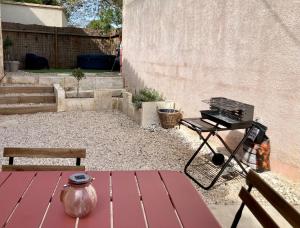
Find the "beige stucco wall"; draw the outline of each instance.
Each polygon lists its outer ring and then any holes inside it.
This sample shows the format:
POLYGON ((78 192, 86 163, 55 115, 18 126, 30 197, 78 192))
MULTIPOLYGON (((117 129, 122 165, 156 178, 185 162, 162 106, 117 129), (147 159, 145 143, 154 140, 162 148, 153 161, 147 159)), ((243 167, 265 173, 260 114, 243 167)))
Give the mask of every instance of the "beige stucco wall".
POLYGON ((1 9, 2 15, 2 21, 7 22, 19 23, 24 24, 32 24, 43 25, 48 26, 63 27, 67 26, 67 21, 62 7, 56 6, 52 6, 27 3, 9 2, 4 1, 1 5, 2 5, 1 9))
POLYGON ((208 0, 124 0, 123 52, 123 72, 126 78, 126 82, 130 89, 134 90, 144 86, 152 87, 162 92, 167 99, 173 100, 180 104, 184 111, 186 116, 199 116, 199 110, 208 107, 200 101, 214 96, 222 96, 255 105, 255 116, 260 117, 269 128, 268 134, 272 144, 272 169, 277 171, 300 179, 300 31, 300 1, 270 0, 260 0, 250 1, 238 0, 230 1, 208 0))

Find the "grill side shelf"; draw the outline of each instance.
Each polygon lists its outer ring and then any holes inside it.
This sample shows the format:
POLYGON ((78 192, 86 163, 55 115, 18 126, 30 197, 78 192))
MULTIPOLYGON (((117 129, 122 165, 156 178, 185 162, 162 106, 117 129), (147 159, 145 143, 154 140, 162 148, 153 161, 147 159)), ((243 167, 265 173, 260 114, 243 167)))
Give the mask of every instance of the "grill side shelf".
POLYGON ((215 125, 213 125, 205 121, 204 121, 200 118, 186 118, 181 120, 180 123, 181 124, 193 130, 201 132, 209 132, 225 130, 224 128, 220 128, 215 125))

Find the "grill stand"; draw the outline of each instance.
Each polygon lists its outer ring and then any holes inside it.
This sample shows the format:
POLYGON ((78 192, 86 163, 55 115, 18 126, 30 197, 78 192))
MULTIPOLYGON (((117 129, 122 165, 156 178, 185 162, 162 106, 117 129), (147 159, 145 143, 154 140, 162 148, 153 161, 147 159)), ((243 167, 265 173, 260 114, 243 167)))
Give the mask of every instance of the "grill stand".
MULTIPOLYGON (((218 131, 223 131, 230 130, 232 129, 224 128, 219 128, 218 125, 220 124, 212 125, 209 127, 201 126, 197 126, 190 122, 189 120, 193 120, 191 119, 182 119, 179 123, 196 132, 200 137, 203 141, 193 155, 189 160, 185 166, 184 171, 185 174, 198 185, 202 188, 206 190, 209 190, 218 180, 221 175, 229 164, 232 159, 234 159, 238 165, 239 165, 243 172, 247 175, 247 171, 246 170, 241 163, 236 157, 236 155, 238 151, 245 141, 249 135, 251 131, 252 130, 246 129, 245 134, 241 141, 239 143, 234 150, 230 149, 230 148, 221 137, 218 133, 218 131), (197 155, 200 152, 204 145, 207 145, 210 150, 215 154, 216 154, 215 150, 209 145, 208 141, 211 136, 216 136, 221 142, 225 147, 227 151, 231 154, 229 158, 227 160, 222 166, 222 167, 215 177, 208 186, 205 186, 198 181, 192 176, 189 174, 187 170, 190 165, 197 155), (209 132, 209 134, 204 138, 202 134, 202 132, 209 132)), ((206 125, 210 123, 205 122, 207 121, 200 120, 200 122, 207 124, 206 125)))

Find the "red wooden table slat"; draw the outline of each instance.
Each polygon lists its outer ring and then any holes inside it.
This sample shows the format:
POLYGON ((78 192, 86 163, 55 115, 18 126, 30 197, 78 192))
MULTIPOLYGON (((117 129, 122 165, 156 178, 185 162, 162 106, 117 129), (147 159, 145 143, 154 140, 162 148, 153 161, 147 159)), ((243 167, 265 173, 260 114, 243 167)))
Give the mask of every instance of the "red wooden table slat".
POLYGON ((61 172, 38 172, 34 178, 32 183, 13 214, 6 227, 9 228, 20 227, 27 228, 38 227, 42 221, 44 214, 45 213, 53 192, 59 179, 61 172))
POLYGON ((87 217, 81 218, 80 218, 79 222, 78 227, 87 228, 93 228, 97 227, 106 228, 110 228, 110 186, 109 188, 110 180, 110 172, 87 172, 90 176, 95 178, 95 179, 92 184, 93 185, 95 189, 97 194, 98 200, 96 207, 87 217))
POLYGON ((59 182, 56 190, 54 194, 49 208, 44 221, 42 225, 43 228, 49 228, 58 227, 58 228, 62 227, 64 228, 75 227, 76 219, 69 216, 65 214, 64 210, 63 205, 60 200, 60 193, 63 188, 64 184, 67 184, 69 176, 75 172, 63 172, 62 176, 59 182))
POLYGON ((140 189, 143 203, 148 224, 149 228, 163 227, 166 228, 181 228, 180 224, 175 213, 175 210, 172 204, 161 179, 157 171, 140 171, 136 173, 136 174, 140 189))
POLYGON ((208 227, 212 228, 215 227, 221 227, 194 187, 191 184, 187 178, 182 174, 178 172, 170 171, 161 171, 160 173, 177 211, 178 215, 182 222, 184 228, 199 228, 199 226, 208 227))
POLYGON ((112 188, 113 200, 112 198, 113 204, 113 228, 142 228, 146 227, 144 217, 136 183, 134 172, 123 172, 112 172, 112 188))
POLYGON ((19 173, 12 173, 10 177, 3 184, 0 189, 0 226, 2 227, 5 223, 10 215, 17 204, 19 200, 29 185, 35 173, 33 172, 23 172, 19 173))
POLYGON ((0 188, 4 182, 11 173, 9 172, 0 172, 0 188))

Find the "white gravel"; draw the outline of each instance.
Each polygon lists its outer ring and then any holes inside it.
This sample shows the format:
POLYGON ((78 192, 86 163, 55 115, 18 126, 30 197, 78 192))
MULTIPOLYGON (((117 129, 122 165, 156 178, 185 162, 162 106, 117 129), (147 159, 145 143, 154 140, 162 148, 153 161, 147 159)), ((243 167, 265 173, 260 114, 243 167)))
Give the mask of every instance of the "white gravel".
MULTIPOLYGON (((83 148, 87 148, 87 158, 82 161, 87 170, 146 170, 150 169, 171 170, 183 171, 184 166, 195 150, 191 148, 191 143, 184 138, 184 132, 183 127, 179 131, 178 129, 166 130, 161 128, 157 128, 153 131, 140 128, 136 123, 129 119, 126 115, 116 112, 68 112, 66 113, 42 113, 26 115, 0 116, 0 162, 4 164, 8 164, 8 159, 2 157, 2 152, 4 147, 50 147, 83 148)), ((203 195, 206 202, 217 204, 226 204, 239 203, 238 193, 241 187, 245 185, 245 179, 239 176, 231 180, 221 179, 212 190, 207 191, 197 188, 203 195)), ((300 198, 299 194, 300 184, 290 182, 277 176, 271 172, 261 174, 265 179, 291 203, 295 205, 300 204, 300 198)), ((206 183, 211 172, 214 168, 210 164, 204 155, 198 156, 189 171, 200 180, 206 183)), ((33 162, 45 164, 62 163, 75 164, 75 159, 62 160, 36 159, 33 162)), ((27 163, 32 163, 34 160, 16 159, 16 165, 18 162, 27 163)))

